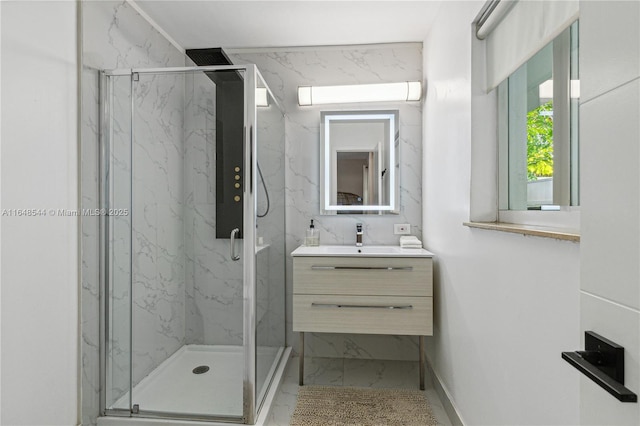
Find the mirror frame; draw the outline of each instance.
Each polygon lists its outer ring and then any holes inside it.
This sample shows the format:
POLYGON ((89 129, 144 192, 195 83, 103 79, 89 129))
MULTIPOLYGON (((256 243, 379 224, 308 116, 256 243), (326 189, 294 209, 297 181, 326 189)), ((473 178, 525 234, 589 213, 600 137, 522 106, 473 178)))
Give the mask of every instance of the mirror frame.
POLYGON ((400 157, 399 146, 399 110, 358 110, 356 111, 321 111, 320 138, 320 214, 327 215, 334 215, 339 213, 366 214, 400 214, 400 184, 399 161, 400 157), (354 121, 357 120, 387 120, 389 124, 389 132, 388 136, 391 167, 389 171, 389 203, 384 205, 343 205, 331 204, 331 196, 329 188, 331 188, 331 175, 330 171, 331 161, 330 126, 332 122, 341 121, 354 121))

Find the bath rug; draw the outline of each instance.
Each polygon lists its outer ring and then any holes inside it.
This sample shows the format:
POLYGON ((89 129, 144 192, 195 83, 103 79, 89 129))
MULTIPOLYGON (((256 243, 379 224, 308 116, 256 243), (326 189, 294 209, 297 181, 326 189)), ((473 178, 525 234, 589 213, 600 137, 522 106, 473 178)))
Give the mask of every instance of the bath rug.
POLYGON ((408 389, 383 389, 330 386, 301 386, 299 390, 296 406, 291 421, 290 426, 376 426, 399 425, 425 426, 438 425, 423 391, 408 389))

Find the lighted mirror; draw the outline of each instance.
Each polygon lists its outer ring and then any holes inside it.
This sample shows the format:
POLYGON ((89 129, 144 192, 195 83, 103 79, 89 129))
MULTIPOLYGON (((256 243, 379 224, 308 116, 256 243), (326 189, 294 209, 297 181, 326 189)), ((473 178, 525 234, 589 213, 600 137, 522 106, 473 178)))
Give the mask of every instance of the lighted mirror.
POLYGON ((399 213, 399 147, 398 130, 399 114, 397 110, 390 111, 334 111, 321 113, 321 173, 320 180, 321 214, 372 214, 399 213))

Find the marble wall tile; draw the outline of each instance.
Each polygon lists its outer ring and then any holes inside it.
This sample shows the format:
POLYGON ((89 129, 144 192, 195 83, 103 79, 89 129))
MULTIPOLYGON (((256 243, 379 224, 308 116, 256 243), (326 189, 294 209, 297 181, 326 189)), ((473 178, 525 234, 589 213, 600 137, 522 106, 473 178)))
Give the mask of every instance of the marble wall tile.
MULTIPOLYGON (((228 262, 229 241, 225 240, 220 243, 218 253, 224 253, 224 256, 214 257, 207 255, 200 255, 196 256, 195 273, 195 288, 194 292, 195 310, 199 314, 195 319, 203 333, 200 339, 205 344, 241 345, 243 334, 243 299, 242 270, 243 262, 228 262)), ((242 244, 238 244, 238 250, 242 251, 242 244)))
POLYGON ((386 344, 381 344, 379 335, 361 334, 359 335, 350 335, 345 337, 344 358, 357 359, 394 360, 411 361, 418 361, 418 338, 415 336, 385 336, 386 344))
MULTIPOLYGON (((322 85, 390 82, 422 79, 422 46, 419 42, 369 46, 306 48, 284 48, 272 51, 229 50, 234 63, 255 63, 286 112, 285 173, 286 233, 286 318, 292 318, 292 264, 289 254, 302 243, 305 232, 311 218, 320 231, 322 244, 355 244, 355 223, 364 223, 364 244, 398 244, 399 237, 393 234, 393 223, 409 223, 413 234, 422 239, 422 103, 379 103, 338 106, 300 107, 297 103, 297 87, 301 85, 322 85), (319 119, 321 110, 351 110, 355 109, 398 109, 400 113, 401 210, 399 215, 367 216, 350 215, 326 216, 319 215, 319 119)), ((415 358, 413 339, 388 336, 374 336, 370 338, 337 334, 308 334, 306 352, 309 356, 381 358, 403 360, 415 358), (375 350, 383 346, 385 351, 375 350)), ((292 325, 289 319, 287 323, 287 343, 297 349, 297 336, 292 331, 292 325)))
MULTIPOLYGON (((242 268, 244 259, 238 262, 229 262, 229 239, 216 239, 216 213, 215 198, 216 184, 215 113, 215 85, 204 75, 188 76, 185 113, 185 208, 185 238, 187 262, 187 342, 205 344, 242 344, 243 308, 242 268)), ((269 203, 261 178, 257 176, 257 214, 266 216, 257 219, 257 233, 268 247, 257 254, 258 344, 265 346, 284 346, 284 211, 284 124, 282 115, 275 106, 258 110, 256 137, 258 148, 258 161, 268 193, 269 203)))
POLYGON ((185 297, 183 196, 184 188, 183 111, 185 75, 172 75, 140 74, 138 82, 134 83, 134 123, 133 180, 132 185, 134 205, 132 211, 134 243, 133 266, 133 383, 136 384, 185 343, 185 319, 184 309, 185 297))
MULTIPOLYGON (((229 258, 229 239, 216 239, 216 150, 215 146, 216 130, 216 99, 215 84, 204 74, 187 75, 186 86, 185 121, 185 226, 185 252, 188 259, 187 267, 186 343, 241 345, 243 329, 243 304, 242 269, 244 261, 231 262, 229 258)), ((242 241, 237 248, 242 251, 242 241)))
POLYGON ((419 388, 419 366, 417 362, 392 362, 381 360, 359 359, 357 360, 345 359, 344 376, 344 385, 347 386, 376 388, 419 388))

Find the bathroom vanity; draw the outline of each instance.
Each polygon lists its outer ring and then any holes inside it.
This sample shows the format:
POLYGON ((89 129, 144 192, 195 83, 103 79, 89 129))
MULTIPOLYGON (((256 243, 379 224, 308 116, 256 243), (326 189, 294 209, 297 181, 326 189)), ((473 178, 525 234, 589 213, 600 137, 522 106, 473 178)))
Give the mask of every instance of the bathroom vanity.
POLYGON ((302 246, 293 251, 293 331, 300 332, 300 362, 299 383, 303 386, 304 368, 304 332, 411 335, 419 336, 420 388, 424 390, 425 361, 424 356, 424 337, 433 333, 432 253, 422 249, 405 249, 395 246, 328 246, 310 247, 302 246))

